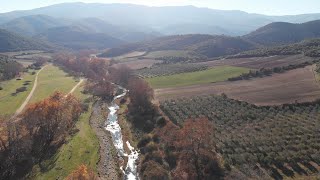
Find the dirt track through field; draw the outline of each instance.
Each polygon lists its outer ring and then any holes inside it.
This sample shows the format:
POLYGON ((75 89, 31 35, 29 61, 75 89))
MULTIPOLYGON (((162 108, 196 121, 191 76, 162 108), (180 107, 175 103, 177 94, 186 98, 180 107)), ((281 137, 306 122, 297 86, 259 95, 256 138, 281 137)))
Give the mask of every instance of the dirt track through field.
POLYGON ((36 89, 38 81, 38 76, 41 71, 49 65, 45 65, 47 66, 42 67, 37 73, 35 78, 33 87, 26 99, 22 104, 18 110, 16 111, 14 116, 16 116, 20 114, 26 106, 32 97, 36 89))
POLYGON ((67 95, 71 94, 83 83, 84 79, 80 79, 80 80, 71 90, 67 95))
MULTIPOLYGON (((32 97, 37 87, 38 83, 38 76, 42 70, 46 68, 49 65, 47 65, 43 67, 37 72, 35 79, 34 84, 31 91, 30 92, 26 99, 15 113, 14 117, 15 116, 16 116, 20 114, 24 109, 27 105, 32 97)), ((81 79, 70 91, 67 95, 71 94, 83 83, 84 79, 81 79)))
POLYGON ((273 76, 248 80, 244 80, 232 82, 225 82, 201 85, 173 88, 157 89, 155 90, 156 98, 160 100, 184 97, 191 97, 196 95, 217 94, 225 93, 231 98, 249 102, 258 105, 277 105, 286 103, 305 102, 313 101, 320 98, 320 87, 314 76, 312 65, 307 67, 293 70, 280 74, 274 74, 273 76))

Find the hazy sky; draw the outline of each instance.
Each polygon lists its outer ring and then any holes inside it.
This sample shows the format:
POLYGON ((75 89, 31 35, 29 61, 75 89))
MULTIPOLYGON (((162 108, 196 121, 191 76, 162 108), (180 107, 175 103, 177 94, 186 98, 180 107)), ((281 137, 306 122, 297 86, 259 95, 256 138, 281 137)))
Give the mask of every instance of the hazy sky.
POLYGON ((292 14, 315 13, 320 13, 320 0, 0 0, 0 12, 7 12, 15 10, 21 10, 30 9, 66 2, 80 2, 78 1, 89 3, 126 3, 139 4, 151 6, 162 6, 185 5, 192 5, 200 7, 206 7, 214 9, 233 10, 242 10, 251 13, 255 13, 273 15, 287 15, 292 14))

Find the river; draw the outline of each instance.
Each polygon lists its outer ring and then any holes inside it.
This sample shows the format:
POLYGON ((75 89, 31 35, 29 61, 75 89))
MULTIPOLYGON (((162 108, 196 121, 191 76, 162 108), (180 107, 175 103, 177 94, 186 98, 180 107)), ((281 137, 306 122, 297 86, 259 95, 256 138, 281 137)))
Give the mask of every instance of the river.
POLYGON ((139 179, 137 171, 137 167, 136 162, 139 157, 139 152, 133 148, 129 142, 127 140, 126 145, 130 151, 130 154, 127 154, 124 149, 124 145, 123 141, 121 128, 118 122, 117 110, 118 111, 119 110, 119 106, 117 105, 115 101, 123 97, 127 94, 127 90, 119 86, 119 87, 123 92, 123 93, 117 96, 116 95, 108 108, 109 110, 108 118, 106 122, 106 126, 105 129, 111 133, 113 143, 117 151, 118 155, 120 158, 127 157, 128 159, 127 165, 126 166, 124 170, 122 166, 119 168, 123 171, 124 175, 124 179, 129 180, 137 180, 139 179))

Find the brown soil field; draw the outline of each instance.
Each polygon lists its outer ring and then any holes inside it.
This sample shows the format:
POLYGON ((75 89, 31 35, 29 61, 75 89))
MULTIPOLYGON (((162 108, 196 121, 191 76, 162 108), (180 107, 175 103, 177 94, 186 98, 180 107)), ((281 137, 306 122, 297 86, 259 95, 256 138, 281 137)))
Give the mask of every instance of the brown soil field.
POLYGON ((129 61, 121 63, 119 63, 114 65, 112 65, 116 67, 120 65, 126 65, 130 68, 134 70, 146 68, 150 68, 153 64, 160 63, 163 61, 151 59, 138 59, 134 61, 129 61))
POLYGON ((320 98, 320 86, 316 80, 313 70, 313 66, 306 66, 308 67, 293 70, 280 74, 275 74, 270 77, 258 78, 250 80, 244 80, 232 82, 225 82, 191 86, 174 88, 156 89, 155 93, 157 100, 173 99, 183 97, 191 97, 196 95, 219 94, 225 93, 228 97, 262 106, 267 105, 277 105, 298 102, 309 102, 320 98))
POLYGON ((123 59, 137 57, 141 56, 145 54, 146 54, 146 52, 136 51, 132 52, 119 56, 113 58, 116 59, 123 59))
POLYGON ((260 57, 249 58, 245 58, 227 59, 217 60, 205 62, 200 63, 200 64, 204 64, 210 66, 210 67, 228 65, 232 66, 245 67, 253 69, 268 68, 280 67, 285 66, 298 64, 303 63, 307 61, 311 61, 315 59, 311 57, 307 57, 303 55, 289 55, 285 56, 280 56, 260 57))

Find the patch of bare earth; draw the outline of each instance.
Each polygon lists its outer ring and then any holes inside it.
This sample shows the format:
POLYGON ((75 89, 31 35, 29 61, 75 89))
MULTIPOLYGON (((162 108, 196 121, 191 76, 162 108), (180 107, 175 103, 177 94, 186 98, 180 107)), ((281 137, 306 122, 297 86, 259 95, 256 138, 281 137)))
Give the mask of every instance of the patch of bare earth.
POLYGON ((136 57, 142 56, 146 54, 146 52, 144 51, 134 51, 120 56, 114 57, 117 59, 122 59, 136 57))
POLYGON ((303 63, 307 61, 313 61, 314 59, 315 58, 305 56, 303 55, 280 55, 278 56, 263 57, 243 58, 229 59, 217 60, 199 63, 199 64, 203 64, 207 65, 211 67, 228 65, 232 66, 245 67, 253 69, 268 68, 281 67, 291 65, 299 64, 303 63))
POLYGON ((157 89, 155 90, 156 98, 160 100, 170 99, 184 97, 191 97, 196 95, 219 94, 225 93, 228 97, 251 103, 258 105, 278 105, 288 103, 313 101, 320 98, 320 87, 315 78, 312 66, 306 66, 308 67, 293 70, 280 74, 274 74, 268 77, 252 79, 253 80, 245 80, 230 82, 225 82, 201 85, 173 88, 157 89))
POLYGON ((134 70, 146 68, 150 68, 153 65, 157 63, 161 63, 163 61, 151 59, 138 59, 140 60, 131 61, 120 63, 113 65, 115 67, 122 65, 126 65, 130 68, 134 70))

